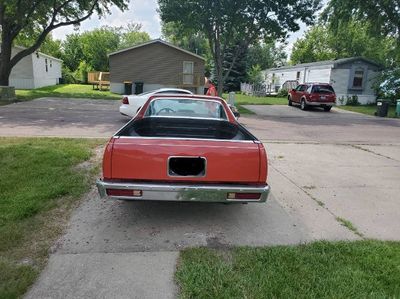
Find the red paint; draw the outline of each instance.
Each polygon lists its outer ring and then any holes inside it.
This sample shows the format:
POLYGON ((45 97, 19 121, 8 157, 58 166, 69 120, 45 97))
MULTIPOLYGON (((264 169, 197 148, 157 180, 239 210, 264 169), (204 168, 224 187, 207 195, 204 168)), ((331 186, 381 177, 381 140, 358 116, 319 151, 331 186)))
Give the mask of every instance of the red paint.
MULTIPOLYGON (((136 138, 112 137, 106 147, 103 160, 103 179, 128 181, 133 180, 145 181, 201 183, 228 183, 265 185, 267 177, 267 156, 263 145, 258 142, 253 142, 201 140, 186 140, 162 138, 136 138), (203 157, 207 160, 205 177, 177 177, 168 175, 168 159, 172 156, 188 156, 203 157)), ((211 97, 188 95, 179 95, 179 98, 186 98, 204 100, 212 100, 220 102, 224 107, 229 123, 238 124, 231 110, 225 101, 218 97, 211 97)), ((151 100, 155 98, 171 98, 171 95, 150 97, 134 119, 137 120, 142 118, 151 100)))

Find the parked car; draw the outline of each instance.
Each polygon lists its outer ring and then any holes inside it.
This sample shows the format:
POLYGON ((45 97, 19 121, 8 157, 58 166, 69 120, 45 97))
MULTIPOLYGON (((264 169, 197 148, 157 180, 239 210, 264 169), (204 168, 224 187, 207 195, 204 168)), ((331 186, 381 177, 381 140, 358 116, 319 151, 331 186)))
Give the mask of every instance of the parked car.
POLYGON ((335 105, 336 99, 336 95, 333 88, 330 84, 324 83, 306 83, 298 85, 295 89, 290 90, 288 96, 288 105, 291 106, 295 103, 295 104, 299 104, 302 110, 306 110, 309 106, 318 107, 322 107, 326 111, 330 111, 333 105, 335 105))
POLYGON ((191 91, 183 89, 171 88, 163 88, 155 90, 149 92, 145 92, 141 94, 137 95, 127 95, 123 96, 122 103, 119 109, 120 113, 125 116, 134 117, 143 105, 150 97, 154 95, 171 94, 193 94, 191 91))
POLYGON ((129 200, 184 201, 205 202, 221 202, 225 203, 238 202, 266 202, 270 188, 267 182, 267 156, 263 144, 238 122, 225 101, 221 98, 193 95, 156 95, 149 98, 135 117, 117 132, 110 140, 106 147, 103 159, 103 174, 101 179, 97 180, 97 186, 101 197, 129 200))

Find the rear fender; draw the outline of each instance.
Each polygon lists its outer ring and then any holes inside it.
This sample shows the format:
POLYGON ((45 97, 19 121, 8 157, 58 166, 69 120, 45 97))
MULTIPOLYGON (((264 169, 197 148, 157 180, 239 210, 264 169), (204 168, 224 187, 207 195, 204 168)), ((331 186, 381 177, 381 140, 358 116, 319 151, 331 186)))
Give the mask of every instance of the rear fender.
POLYGON ((262 143, 260 142, 259 144, 258 142, 260 160, 259 167, 259 183, 260 183, 264 184, 267 180, 268 170, 268 160, 267 156, 266 151, 262 143))
POLYGON ((107 144, 104 151, 102 169, 103 167, 103 178, 106 179, 111 179, 112 177, 112 154, 114 143, 114 137, 112 137, 107 144))

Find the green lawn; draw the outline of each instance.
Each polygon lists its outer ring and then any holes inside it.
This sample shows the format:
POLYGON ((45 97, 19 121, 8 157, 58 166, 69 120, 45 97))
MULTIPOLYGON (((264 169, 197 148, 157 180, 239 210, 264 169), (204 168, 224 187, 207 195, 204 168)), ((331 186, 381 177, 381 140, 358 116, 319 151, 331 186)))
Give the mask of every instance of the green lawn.
POLYGON ((0 298, 12 298, 21 297, 34 281, 45 264, 49 248, 62 231, 62 222, 67 220, 69 212, 74 203, 88 190, 93 181, 93 174, 98 171, 98 166, 78 167, 79 164, 90 159, 94 148, 104 142, 99 140, 93 140, 42 138, 0 138, 0 284, 0 298))
MULTIPOLYGON (((237 93, 236 96, 235 94, 236 98, 235 104, 241 114, 242 115, 249 114, 253 114, 255 113, 241 106, 244 105, 287 105, 287 100, 286 98, 278 97, 255 97, 241 94, 237 93)), ((228 99, 228 94, 223 94, 223 99, 228 99)))
POLYGON ((306 245, 257 248, 237 248, 230 250, 217 250, 202 248, 184 250, 181 254, 176 273, 176 280, 180 288, 180 298, 187 298, 400 298, 400 242, 359 241, 357 242, 318 242, 306 245))
MULTIPOLYGON (((374 116, 374 114, 377 110, 377 108, 376 104, 372 105, 368 105, 352 106, 336 106, 339 108, 344 110, 351 111, 374 116)), ((396 117, 395 111, 395 107, 396 106, 392 105, 390 107, 389 105, 388 117, 394 118, 395 117, 396 117)))
POLYGON ((108 91, 93 90, 92 85, 74 84, 63 84, 59 85, 51 86, 35 89, 29 90, 16 90, 17 100, 29 100, 42 97, 57 97, 80 98, 106 99, 121 99, 121 95, 115 94, 108 91))

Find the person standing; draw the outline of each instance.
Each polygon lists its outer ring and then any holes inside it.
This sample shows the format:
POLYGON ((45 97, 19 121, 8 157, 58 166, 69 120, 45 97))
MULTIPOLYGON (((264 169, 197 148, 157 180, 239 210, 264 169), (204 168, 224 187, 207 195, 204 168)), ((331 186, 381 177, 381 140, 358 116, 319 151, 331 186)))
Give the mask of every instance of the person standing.
POLYGON ((206 86, 207 90, 207 93, 206 91, 205 95, 210 96, 218 96, 217 91, 215 86, 210 79, 206 78, 205 88, 206 86))

